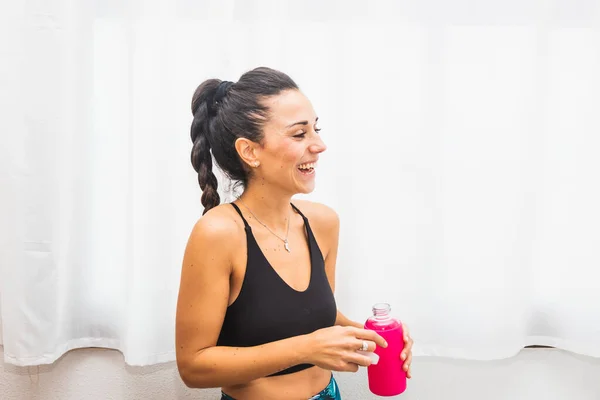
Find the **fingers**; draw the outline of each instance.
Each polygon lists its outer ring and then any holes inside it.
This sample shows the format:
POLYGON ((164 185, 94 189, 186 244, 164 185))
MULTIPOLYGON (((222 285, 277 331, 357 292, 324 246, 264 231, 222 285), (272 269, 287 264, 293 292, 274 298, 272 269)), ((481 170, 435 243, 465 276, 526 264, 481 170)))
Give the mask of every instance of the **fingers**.
POLYGON ((359 368, 359 365, 352 363, 348 363, 348 365, 346 371, 349 372, 357 372, 359 368))
POLYGON ((414 342, 410 335, 408 327, 403 323, 402 324, 403 333, 403 337, 405 344, 404 350, 401 355, 401 359, 404 360, 403 366, 403 370, 407 372, 407 378, 412 378, 411 366, 412 360, 412 349, 414 342))
POLYGON ((402 327, 404 339, 405 343, 410 337, 410 334, 408 326, 403 323, 401 323, 402 325, 402 327))
POLYGON ((354 352, 348 352, 344 358, 345 362, 359 366, 367 367, 372 364, 371 358, 367 356, 354 352))
MULTIPOLYGON (((408 371, 412 362, 412 353, 408 353, 408 357, 406 359, 403 363, 403 369, 404 371, 408 371)), ((402 360, 403 359, 404 353, 401 356, 402 360)))
POLYGON ((329 369, 334 371, 343 372, 357 372, 359 368, 359 365, 352 362, 348 362, 341 360, 338 361, 338 362, 331 365, 327 367, 329 369))
POLYGON ((401 354, 401 359, 404 360, 406 359, 408 353, 409 356, 410 355, 412 354, 413 340, 409 338, 401 354))
POLYGON ((406 351, 410 351, 412 349, 414 341, 413 340, 410 336, 409 336, 404 339, 405 344, 404 349, 405 347, 406 351))
POLYGON ((403 365, 403 370, 407 372, 407 377, 410 378, 411 376, 412 350, 411 352, 412 343, 412 339, 411 342, 402 352, 401 355, 401 359, 404 360, 403 365))
POLYGON ((354 372, 358 371, 358 369, 359 365, 352 362, 350 362, 342 361, 335 369, 335 371, 346 372, 354 372))
POLYGON ((357 339, 369 340, 376 343, 378 345, 383 348, 387 347, 386 341, 379 335, 375 332, 371 330, 362 329, 358 328, 351 328, 353 333, 357 339))

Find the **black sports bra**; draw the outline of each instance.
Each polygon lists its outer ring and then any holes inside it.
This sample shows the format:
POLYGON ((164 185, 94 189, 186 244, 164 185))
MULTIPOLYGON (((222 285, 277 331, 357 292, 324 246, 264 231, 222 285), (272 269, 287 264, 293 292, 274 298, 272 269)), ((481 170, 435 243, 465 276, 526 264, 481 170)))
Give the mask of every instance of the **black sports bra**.
MULTIPOLYGON (((231 203, 244 222, 247 240, 247 266, 240 293, 237 298, 227 309, 217 344, 219 346, 246 347, 255 346, 295 336, 311 333, 316 330, 334 325, 338 313, 334 297, 326 275, 323 256, 314 237, 307 218, 292 204, 295 211, 302 216, 307 233, 311 264, 311 273, 308 288, 302 292, 293 289, 279 276, 269 263, 255 240, 251 228, 236 205, 231 203)), ((312 364, 300 364, 271 375, 282 375, 297 372, 312 367, 312 364)))

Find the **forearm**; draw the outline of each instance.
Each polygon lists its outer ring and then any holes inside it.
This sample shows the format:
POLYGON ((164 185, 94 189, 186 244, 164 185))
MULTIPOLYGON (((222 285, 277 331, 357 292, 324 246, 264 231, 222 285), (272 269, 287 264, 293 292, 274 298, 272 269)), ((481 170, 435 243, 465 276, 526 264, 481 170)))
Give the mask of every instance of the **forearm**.
POLYGON ((308 336, 304 335, 252 347, 233 347, 215 346, 203 350, 187 363, 179 366, 179 372, 185 384, 190 387, 201 388, 207 388, 229 386, 249 383, 250 381, 276 373, 292 366, 309 362, 309 353, 306 349, 310 348, 307 344, 308 336))
POLYGON ((335 325, 346 326, 352 326, 358 328, 364 328, 363 324, 353 321, 349 319, 338 310, 336 318, 335 325))

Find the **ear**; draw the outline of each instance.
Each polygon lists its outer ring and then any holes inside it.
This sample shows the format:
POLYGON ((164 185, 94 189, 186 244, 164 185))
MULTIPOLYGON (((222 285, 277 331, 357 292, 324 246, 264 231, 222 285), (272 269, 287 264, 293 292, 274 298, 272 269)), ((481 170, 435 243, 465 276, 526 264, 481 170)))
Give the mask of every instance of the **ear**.
POLYGON ((238 138, 235 142, 235 147, 237 152, 241 159, 247 166, 252 167, 256 167, 261 163, 258 159, 259 148, 258 144, 246 138, 238 138))

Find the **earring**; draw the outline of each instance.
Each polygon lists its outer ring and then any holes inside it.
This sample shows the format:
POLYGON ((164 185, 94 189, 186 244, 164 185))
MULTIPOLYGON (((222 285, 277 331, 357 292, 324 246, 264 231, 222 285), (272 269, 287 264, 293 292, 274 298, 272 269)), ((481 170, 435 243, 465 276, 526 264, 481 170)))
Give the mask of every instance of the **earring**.
POLYGON ((260 164, 260 162, 256 161, 255 161, 253 165, 256 169, 260 164))

